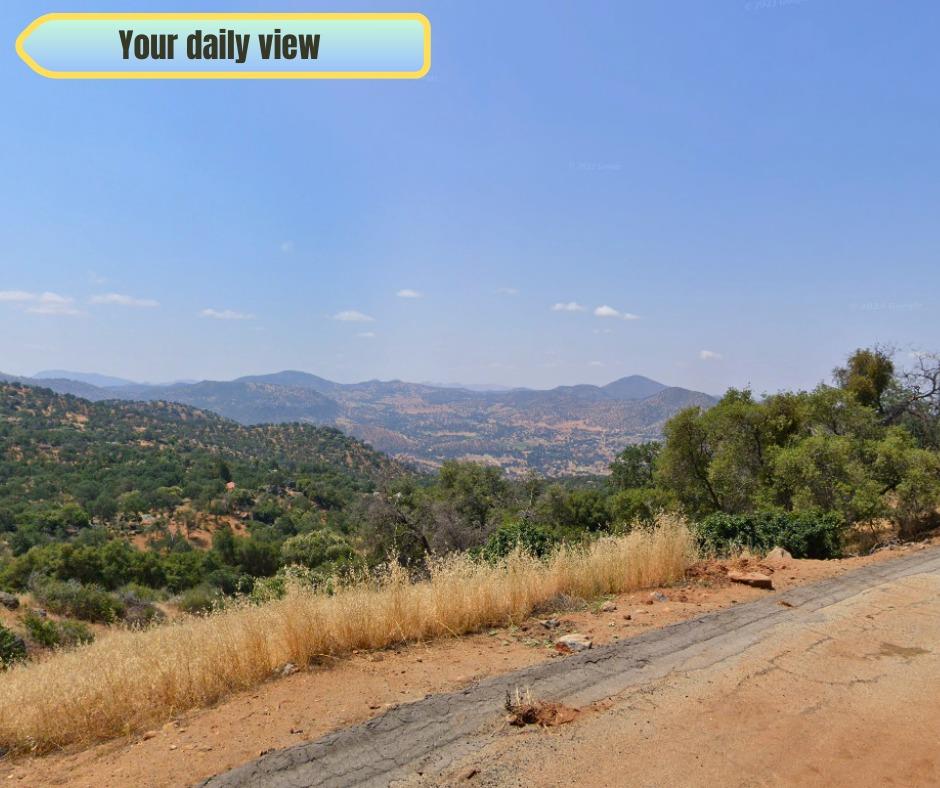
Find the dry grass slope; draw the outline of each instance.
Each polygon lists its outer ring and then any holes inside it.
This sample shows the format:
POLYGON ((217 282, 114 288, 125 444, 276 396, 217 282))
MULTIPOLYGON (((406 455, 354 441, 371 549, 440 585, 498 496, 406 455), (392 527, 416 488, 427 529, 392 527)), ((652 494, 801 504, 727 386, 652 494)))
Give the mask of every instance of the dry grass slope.
POLYGON ((211 704, 234 692, 257 685, 288 661, 302 666, 321 655, 341 656, 355 649, 378 649, 402 642, 454 636, 523 619, 537 607, 562 594, 586 599, 679 581, 695 556, 689 529, 679 522, 662 522, 658 528, 596 542, 586 549, 563 549, 544 562, 516 553, 497 565, 484 564, 459 556, 432 563, 429 579, 411 583, 402 570, 392 570, 379 581, 346 585, 332 595, 296 589, 283 599, 260 605, 243 605, 150 630, 120 632, 77 650, 59 654, 45 661, 15 668, 0 677, 0 748, 39 752, 70 744, 85 744, 146 729, 184 711, 211 704))

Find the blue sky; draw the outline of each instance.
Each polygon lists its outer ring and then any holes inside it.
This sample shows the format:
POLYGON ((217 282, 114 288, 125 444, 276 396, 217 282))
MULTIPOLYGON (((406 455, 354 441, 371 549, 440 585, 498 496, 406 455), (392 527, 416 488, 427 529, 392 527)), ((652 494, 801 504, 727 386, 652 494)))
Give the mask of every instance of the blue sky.
POLYGON ((424 80, 395 82, 53 81, 34 75, 14 54, 13 39, 32 18, 48 10, 106 10, 100 5, 62 1, 51 7, 10 0, 1 9, 0 89, 6 106, 0 130, 0 370, 22 374, 56 366, 149 380, 219 378, 295 367, 342 381, 381 378, 540 386, 607 381, 633 373, 712 392, 749 384, 760 392, 815 384, 853 347, 888 341, 907 351, 940 347, 937 291, 940 284, 940 52, 936 45, 940 6, 934 3, 745 0, 701 2, 435 2, 334 4, 211 2, 191 6, 123 3, 122 10, 418 10, 430 17, 434 65, 424 80))

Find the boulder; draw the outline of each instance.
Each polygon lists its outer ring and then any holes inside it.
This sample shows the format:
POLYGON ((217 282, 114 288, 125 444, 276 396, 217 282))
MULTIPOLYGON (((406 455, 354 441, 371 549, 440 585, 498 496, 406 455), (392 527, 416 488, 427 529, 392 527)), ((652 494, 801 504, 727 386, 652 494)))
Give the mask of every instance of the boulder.
POLYGON ((730 581, 758 588, 773 590, 773 582, 770 576, 760 573, 753 572, 751 573, 729 572, 727 576, 730 581))
POLYGON ((764 560, 768 562, 780 562, 792 560, 793 556, 788 551, 781 547, 778 546, 771 549, 766 555, 764 560))
POLYGON ((563 653, 571 653, 578 652, 592 648, 593 643, 591 639, 580 633, 571 633, 558 638, 555 642, 555 649, 563 653))
POLYGON ((19 606, 20 603, 18 597, 13 594, 0 591, 0 604, 10 610, 16 610, 19 606))

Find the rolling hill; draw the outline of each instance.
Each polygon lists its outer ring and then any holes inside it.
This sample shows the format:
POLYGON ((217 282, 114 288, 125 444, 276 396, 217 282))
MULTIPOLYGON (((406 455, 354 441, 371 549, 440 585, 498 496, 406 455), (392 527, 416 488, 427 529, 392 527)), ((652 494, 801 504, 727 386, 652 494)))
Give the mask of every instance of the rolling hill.
POLYGON ((548 475, 604 473, 611 459, 628 444, 660 438, 665 421, 679 410, 689 406, 708 407, 717 400, 709 395, 663 384, 640 375, 626 377, 603 386, 585 385, 563 386, 552 389, 474 390, 392 380, 341 384, 304 372, 288 370, 272 374, 247 376, 230 381, 206 381, 159 386, 139 384, 102 387, 62 378, 38 379, 4 377, 8 380, 41 386, 96 401, 113 399, 175 402, 219 414, 245 425, 296 422, 333 426, 388 453, 431 469, 447 459, 469 459, 500 464, 512 475, 529 468, 548 475))

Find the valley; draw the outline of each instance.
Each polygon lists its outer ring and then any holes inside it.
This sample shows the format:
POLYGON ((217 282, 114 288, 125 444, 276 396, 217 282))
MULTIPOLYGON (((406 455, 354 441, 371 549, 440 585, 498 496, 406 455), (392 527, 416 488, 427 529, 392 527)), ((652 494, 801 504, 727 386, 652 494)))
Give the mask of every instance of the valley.
POLYGON ((394 381, 369 381, 344 385, 298 370, 228 380, 164 385, 131 384, 116 379, 56 371, 61 377, 26 378, 0 375, 0 379, 47 387, 58 393, 71 394, 95 401, 111 399, 174 402, 211 411, 244 424, 299 422, 334 426, 388 454, 430 471, 451 459, 471 460, 500 466, 512 477, 531 470, 549 477, 606 473, 610 462, 626 445, 660 439, 665 422, 681 409, 691 406, 709 407, 718 400, 705 393, 665 385, 635 374, 602 386, 585 385, 563 386, 548 390, 514 389, 503 391, 485 391, 394 381), (118 385, 95 385, 113 379, 118 385))

